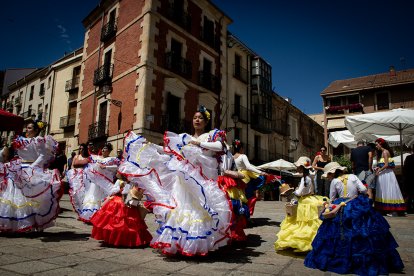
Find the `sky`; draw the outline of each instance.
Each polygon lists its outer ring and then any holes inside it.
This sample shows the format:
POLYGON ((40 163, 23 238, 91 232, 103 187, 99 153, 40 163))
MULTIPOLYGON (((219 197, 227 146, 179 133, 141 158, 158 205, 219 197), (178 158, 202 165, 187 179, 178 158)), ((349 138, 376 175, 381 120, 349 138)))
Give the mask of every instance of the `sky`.
MULTIPOLYGON (((414 68, 414 1, 409 0, 272 0, 211 0, 234 21, 228 29, 236 36, 272 66, 272 81, 274 90, 281 96, 290 98, 293 104, 307 114, 321 113, 323 109, 320 93, 333 81, 387 72, 392 64, 398 70, 414 68)), ((2 41, 0 45, 0 69, 27 67, 39 67, 46 66, 68 53, 82 46, 85 31, 81 22, 100 0, 73 0, 69 1, 43 0, 15 0, 3 2, 0 11, 1 33, 2 41)))

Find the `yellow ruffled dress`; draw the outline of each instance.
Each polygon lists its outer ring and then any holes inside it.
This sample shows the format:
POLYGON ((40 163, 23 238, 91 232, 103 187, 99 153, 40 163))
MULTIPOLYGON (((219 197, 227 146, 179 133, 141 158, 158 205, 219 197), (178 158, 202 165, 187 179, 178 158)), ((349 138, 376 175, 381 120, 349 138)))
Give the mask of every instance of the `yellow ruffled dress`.
MULTIPOLYGON (((276 250, 283 250, 289 248, 293 249, 296 252, 306 252, 312 250, 312 242, 322 222, 319 218, 320 207, 323 206, 324 201, 328 201, 328 198, 316 195, 312 195, 312 187, 306 187, 305 193, 308 194, 300 197, 298 201, 296 216, 289 216, 287 215, 281 224, 280 230, 277 234, 278 238, 274 245, 276 250)), ((310 182, 309 177, 306 182, 310 182)), ((308 185, 314 185, 309 183, 308 185)))

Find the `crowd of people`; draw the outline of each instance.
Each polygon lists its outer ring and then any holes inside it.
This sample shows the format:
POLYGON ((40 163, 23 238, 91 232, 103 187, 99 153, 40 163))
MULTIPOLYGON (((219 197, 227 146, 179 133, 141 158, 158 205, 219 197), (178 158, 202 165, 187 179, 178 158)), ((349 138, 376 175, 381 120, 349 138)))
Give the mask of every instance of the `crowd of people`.
MULTIPOLYGON (((117 149, 116 156, 111 156, 113 145, 107 142, 98 150, 92 142, 80 144, 78 153, 72 152, 68 160, 52 136, 39 136, 43 123, 34 121, 27 123, 25 137, 18 136, 9 147, 2 147, 0 165, 0 232, 40 232, 52 226, 59 213, 59 201, 63 192, 62 179, 68 182, 70 199, 79 220, 92 225, 91 237, 107 245, 121 247, 135 247, 150 246, 167 255, 202 256, 229 244, 246 241, 245 229, 254 213, 258 190, 279 179, 273 175, 262 171, 250 163, 240 140, 228 143, 225 131, 217 129, 206 131, 211 115, 203 106, 193 116, 193 134, 166 132, 162 146, 149 142, 146 138, 131 131, 125 136, 125 149, 117 149), (145 220, 147 212, 153 213, 158 226, 155 232, 149 233, 145 220)), ((280 227, 275 244, 276 252, 289 249, 306 254, 305 266, 327 271, 365 275, 387 274, 392 271, 402 271, 404 266, 396 249, 398 245, 389 230, 390 226, 380 212, 389 215, 402 215, 406 210, 406 205, 393 170, 393 152, 385 140, 379 138, 375 143, 367 146, 360 144, 351 152, 352 173, 347 173, 346 168, 331 160, 324 145, 313 160, 303 155, 294 163, 301 178, 298 187, 288 195, 288 205, 296 211, 287 214, 280 227), (378 164, 373 166, 375 155, 378 164)), ((405 169, 405 181, 413 181, 412 170, 405 169)), ((407 163, 413 165, 413 158, 407 158, 407 163)))

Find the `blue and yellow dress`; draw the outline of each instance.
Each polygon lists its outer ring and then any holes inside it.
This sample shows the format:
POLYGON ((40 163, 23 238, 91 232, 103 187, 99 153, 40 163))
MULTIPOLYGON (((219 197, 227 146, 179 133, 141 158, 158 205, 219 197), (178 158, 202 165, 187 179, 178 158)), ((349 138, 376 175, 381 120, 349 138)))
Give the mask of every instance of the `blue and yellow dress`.
POLYGON ((377 212, 372 208, 372 201, 365 195, 360 195, 340 207, 341 203, 353 197, 366 190, 355 175, 345 175, 340 178, 337 178, 332 181, 331 185, 335 186, 338 181, 342 183, 342 187, 338 193, 341 197, 333 201, 334 208, 341 208, 334 218, 322 218, 323 222, 319 229, 317 234, 312 243, 312 250, 306 257, 304 263, 306 267, 343 274, 372 275, 386 275, 390 272, 395 271, 401 271, 404 266, 396 249, 398 245, 389 230, 390 227, 386 220, 377 212))
MULTIPOLYGON (((376 183, 375 208, 380 211, 385 211, 389 212, 398 211, 406 211, 406 205, 393 169, 395 166, 393 158, 388 158, 388 168, 384 170, 377 176, 376 183)), ((378 163, 377 166, 381 168, 385 165, 384 158, 381 158, 378 163)))
POLYGON ((280 230, 277 235, 278 238, 274 245, 276 251, 290 248, 297 252, 306 252, 312 249, 312 242, 322 222, 319 218, 319 211, 324 202, 328 199, 325 197, 314 195, 312 194, 313 188, 311 177, 307 176, 302 178, 298 189, 294 192, 296 196, 300 197, 298 201, 296 216, 286 216, 280 226, 280 230))

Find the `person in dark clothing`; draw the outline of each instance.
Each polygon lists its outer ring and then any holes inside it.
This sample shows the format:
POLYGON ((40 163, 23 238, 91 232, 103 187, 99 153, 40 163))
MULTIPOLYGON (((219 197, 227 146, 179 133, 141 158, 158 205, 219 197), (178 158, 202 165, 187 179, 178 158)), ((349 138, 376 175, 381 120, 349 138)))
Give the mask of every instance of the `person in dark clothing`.
POLYGON ((59 172, 60 177, 63 178, 64 176, 64 170, 65 166, 67 163, 67 158, 60 147, 59 146, 56 152, 55 157, 55 158, 50 168, 53 169, 57 169, 59 172))
POLYGON ((327 149, 325 146, 321 146, 320 150, 316 155, 313 161, 312 166, 316 172, 316 180, 315 191, 316 195, 329 196, 330 188, 330 181, 321 177, 323 173, 323 169, 331 160, 330 156, 327 153, 327 149))
MULTIPOLYGON (((353 173, 359 177, 359 174, 363 171, 372 171, 372 163, 373 157, 372 150, 369 146, 365 146, 365 144, 363 141, 359 141, 356 148, 352 149, 351 154, 351 158, 353 173)), ((360 180, 364 180, 362 179, 360 178, 360 180)))
POLYGON ((70 159, 69 157, 67 163, 67 168, 66 166, 65 171, 70 170, 72 167, 73 158, 76 156, 76 152, 72 152, 71 155, 70 159))
POLYGON ((356 148, 352 149, 350 158, 352 165, 353 174, 357 176, 362 182, 368 185, 368 195, 372 200, 373 196, 373 191, 375 188, 375 186, 371 185, 374 178, 369 176, 373 174, 372 164, 373 160, 374 152, 373 152, 375 148, 372 148, 372 146, 365 145, 364 141, 358 141, 356 148))
POLYGON ((407 212, 412 213, 414 212, 414 148, 411 148, 411 155, 407 156, 405 159, 403 166, 403 179, 405 194, 406 194, 407 212))

